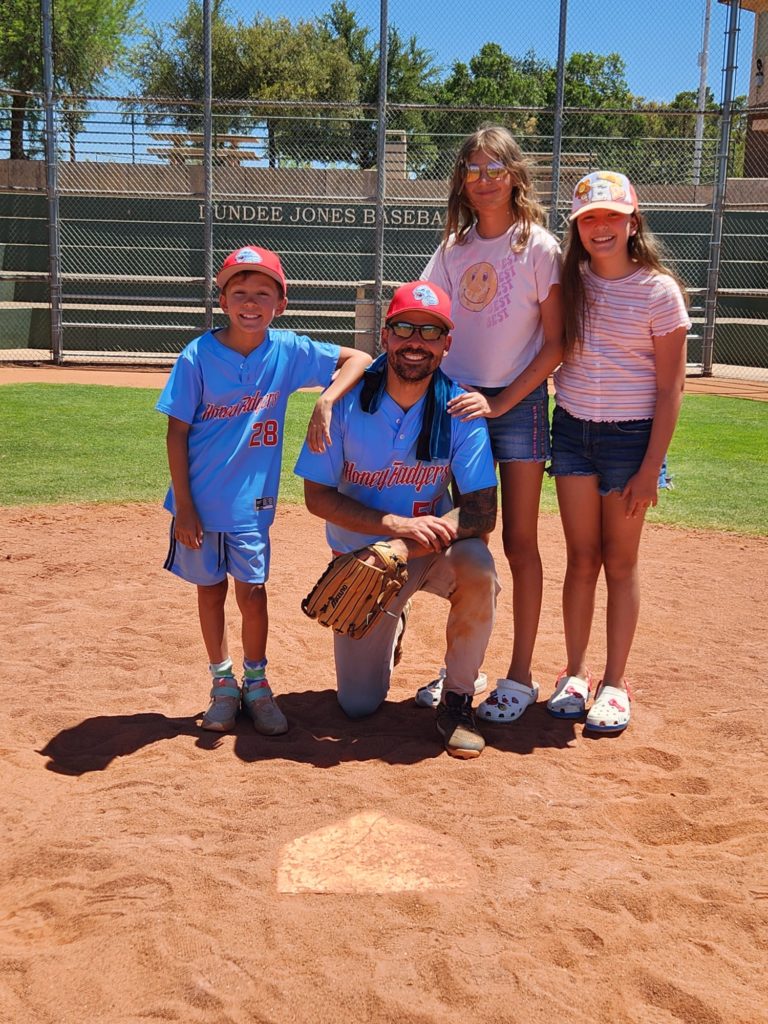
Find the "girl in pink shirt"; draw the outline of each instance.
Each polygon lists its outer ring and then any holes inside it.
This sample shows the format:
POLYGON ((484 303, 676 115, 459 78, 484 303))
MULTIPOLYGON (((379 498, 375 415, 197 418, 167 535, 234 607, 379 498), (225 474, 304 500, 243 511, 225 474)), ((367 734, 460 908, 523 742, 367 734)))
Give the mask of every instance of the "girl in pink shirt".
POLYGON ((586 661, 599 573, 604 568, 607 590, 607 659, 584 727, 597 733, 620 732, 629 724, 631 695, 624 674, 639 614, 638 549, 646 511, 656 505, 659 473, 679 415, 685 378, 687 330, 690 326, 683 287, 665 266, 638 210, 635 191, 625 175, 600 171, 587 175, 576 185, 563 264, 562 285, 565 315, 565 350, 562 364, 555 374, 556 404, 553 416, 551 473, 555 479, 567 550, 567 567, 563 590, 563 611, 567 664, 546 707, 555 717, 576 719, 584 715, 593 685, 586 661))

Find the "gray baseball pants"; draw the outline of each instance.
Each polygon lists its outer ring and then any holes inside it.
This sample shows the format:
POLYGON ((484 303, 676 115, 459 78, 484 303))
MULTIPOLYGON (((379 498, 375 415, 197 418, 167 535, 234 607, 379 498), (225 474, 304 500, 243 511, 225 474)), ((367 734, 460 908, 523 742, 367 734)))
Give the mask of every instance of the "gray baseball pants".
POLYGON ((356 640, 334 634, 334 648, 339 705, 350 718, 358 718, 374 713, 386 698, 389 689, 395 645, 402 627, 401 612, 410 597, 419 590, 445 598, 450 604, 446 627, 445 690, 474 696, 474 682, 480 670, 493 627, 499 587, 493 557, 483 540, 471 538, 456 542, 442 552, 408 560, 408 580, 393 604, 367 636, 356 640))

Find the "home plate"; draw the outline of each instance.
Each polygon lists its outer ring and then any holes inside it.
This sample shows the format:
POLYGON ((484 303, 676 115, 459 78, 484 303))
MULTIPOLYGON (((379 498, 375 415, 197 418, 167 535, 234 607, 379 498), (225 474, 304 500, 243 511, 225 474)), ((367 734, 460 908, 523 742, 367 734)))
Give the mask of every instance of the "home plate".
POLYGON ((280 893, 357 893, 367 894, 442 889, 463 889, 474 883, 475 869, 462 847, 438 833, 373 812, 365 812, 296 839, 284 848, 277 871, 277 888, 280 893))

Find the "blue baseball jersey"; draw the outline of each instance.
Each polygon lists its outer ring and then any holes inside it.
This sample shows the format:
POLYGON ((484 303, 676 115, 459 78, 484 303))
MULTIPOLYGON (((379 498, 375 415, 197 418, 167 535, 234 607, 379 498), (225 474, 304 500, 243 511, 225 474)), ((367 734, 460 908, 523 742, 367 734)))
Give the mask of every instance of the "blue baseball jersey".
MULTIPOLYGON (((339 359, 340 346, 314 341, 291 331, 269 329, 263 343, 246 357, 219 342, 215 332, 207 332, 190 342, 181 352, 155 407, 161 412, 191 425, 188 437, 190 487, 197 513, 205 530, 227 532, 270 526, 274 518, 279 486, 285 419, 289 394, 304 386, 328 386, 339 359)), ((175 514, 173 487, 167 493, 163 507, 175 514)))
MULTIPOLYGON (((333 487, 368 507, 403 516, 443 515, 453 507, 448 486, 453 476, 463 494, 497 485, 496 474, 485 419, 466 422, 451 417, 451 442, 449 458, 425 462, 417 459, 416 452, 425 401, 425 396, 405 413, 385 392, 377 412, 367 413, 360 406, 361 383, 334 405, 331 427, 332 444, 322 453, 315 453, 305 444, 295 467, 296 474, 313 482, 333 487)), ((366 535, 327 522, 326 535, 330 547, 336 552, 347 552, 381 539, 384 535, 366 535)), ((461 388, 453 384, 450 397, 461 394, 461 388)))

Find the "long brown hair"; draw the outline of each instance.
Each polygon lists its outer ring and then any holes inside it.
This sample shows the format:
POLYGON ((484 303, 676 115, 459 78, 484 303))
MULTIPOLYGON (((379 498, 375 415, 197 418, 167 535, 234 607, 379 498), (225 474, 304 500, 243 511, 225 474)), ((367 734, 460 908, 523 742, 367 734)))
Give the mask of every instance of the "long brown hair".
MULTIPOLYGON (((577 348, 581 350, 585 326, 591 314, 584 283, 583 271, 585 264, 589 264, 589 256, 581 241, 575 220, 570 220, 566 237, 561 276, 565 330, 564 356, 568 357, 577 348)), ((636 209, 634 213, 637 228, 636 233, 628 238, 628 251, 630 259, 639 267, 672 277, 680 289, 687 307, 689 299, 685 286, 677 274, 662 262, 663 256, 662 247, 647 226, 642 214, 636 209)))
POLYGON ((458 244, 463 244, 470 229, 476 220, 476 216, 464 193, 466 165, 471 154, 478 150, 503 163, 507 168, 514 183, 510 198, 510 212, 514 223, 520 224, 520 231, 514 246, 514 251, 521 251, 528 243, 532 224, 545 224, 545 212, 538 200, 531 177, 530 166, 518 144, 507 129, 500 125, 484 124, 465 139, 456 157, 451 180, 446 220, 443 236, 443 245, 454 235, 458 244))

